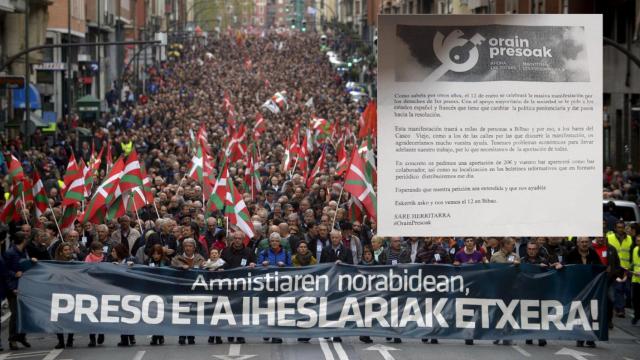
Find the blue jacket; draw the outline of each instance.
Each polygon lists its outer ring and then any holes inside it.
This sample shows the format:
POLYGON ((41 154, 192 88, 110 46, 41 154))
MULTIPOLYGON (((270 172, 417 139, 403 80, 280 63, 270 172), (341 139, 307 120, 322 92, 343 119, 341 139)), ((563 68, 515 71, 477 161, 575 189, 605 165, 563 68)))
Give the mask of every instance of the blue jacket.
POLYGON ((279 262, 283 262, 287 266, 292 266, 292 262, 290 253, 283 248, 281 248, 280 252, 276 254, 270 247, 269 249, 262 250, 259 254, 257 263, 261 265, 264 261, 268 261, 270 265, 275 266, 279 262))
POLYGON ((22 267, 21 262, 28 259, 28 255, 25 249, 21 253, 14 244, 6 252, 4 256, 5 263, 8 276, 7 275, 7 280, 8 286, 10 290, 14 290, 18 288, 18 281, 19 279, 15 276, 18 271, 23 271, 23 265, 22 267))

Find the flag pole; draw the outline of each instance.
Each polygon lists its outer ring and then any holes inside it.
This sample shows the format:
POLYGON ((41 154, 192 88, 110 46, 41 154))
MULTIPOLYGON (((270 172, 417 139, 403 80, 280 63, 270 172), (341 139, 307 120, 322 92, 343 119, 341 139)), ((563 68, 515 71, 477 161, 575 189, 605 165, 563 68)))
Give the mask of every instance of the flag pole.
POLYGON ((138 220, 138 222, 141 232, 140 231, 141 236, 142 236, 144 232, 141 223, 140 225, 140 220, 137 207, 135 200, 136 199, 133 199, 133 203, 135 212, 136 213, 136 217, 138 220))
MULTIPOLYGON (((254 193, 254 182, 253 169, 250 169, 251 186, 251 196, 252 200, 255 200, 254 193)), ((253 168, 253 163, 252 166, 253 168)))
POLYGON ((57 220, 55 216, 55 214, 48 200, 49 200, 47 197, 47 203, 50 210, 52 214, 52 216, 54 220, 56 227, 60 236, 62 235, 62 233, 57 220))
POLYGON ((159 210, 158 212, 157 206, 155 202, 155 200, 154 198, 153 205, 158 219, 160 219, 159 210))
POLYGON ((337 215, 337 211, 340 205, 340 201, 344 190, 344 183, 342 187, 341 186, 341 191, 338 198, 336 211, 335 211, 332 223, 332 225, 331 229, 333 229, 334 228, 337 215))
POLYGON ((25 212, 27 209, 24 192, 24 190, 21 191, 22 201, 22 208, 21 212, 24 219, 27 223, 28 225, 29 223, 29 222, 28 218, 25 213, 25 212))
POLYGON ((290 178, 292 178, 293 174, 295 171, 299 158, 299 153, 294 163, 294 165, 290 173, 290 178))

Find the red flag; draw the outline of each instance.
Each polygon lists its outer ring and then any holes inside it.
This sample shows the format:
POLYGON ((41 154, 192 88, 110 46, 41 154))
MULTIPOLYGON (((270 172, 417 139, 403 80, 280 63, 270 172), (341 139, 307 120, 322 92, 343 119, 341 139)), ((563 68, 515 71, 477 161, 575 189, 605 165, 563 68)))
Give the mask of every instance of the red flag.
POLYGON ((211 150, 208 141, 208 136, 204 122, 202 122, 199 129, 197 133, 196 139, 199 144, 201 145, 206 153, 211 153, 211 150))
MULTIPOLYGON (((307 141, 307 137, 304 137, 302 145, 298 154, 298 161, 297 159, 298 166, 302 172, 303 179, 307 179, 308 173, 308 154, 307 141)), ((295 172, 295 167, 294 170, 295 172)))
POLYGON ((358 138, 363 138, 367 136, 367 135, 371 135, 376 136, 377 132, 377 105, 375 101, 370 101, 364 111, 362 115, 364 122, 364 126, 361 126, 359 131, 358 138))
POLYGON ((336 175, 340 176, 341 175, 348 169, 348 165, 345 147, 345 143, 343 142, 339 142, 337 152, 336 154, 337 158, 336 171, 336 175))
POLYGON ((316 163, 307 180, 306 183, 307 188, 310 188, 313 183, 313 181, 318 175, 321 172, 325 165, 326 149, 326 145, 323 149, 320 157, 316 163))
POLYGON ((113 166, 112 152, 111 149, 110 140, 107 140, 107 152, 106 157, 107 167, 107 171, 109 171, 113 166))
POLYGON ((300 150, 299 141, 299 132, 300 124, 297 120, 294 127, 293 132, 290 138, 290 141, 285 149, 285 156, 283 160, 283 167, 285 172, 289 171, 295 162, 295 158, 297 157, 300 150))

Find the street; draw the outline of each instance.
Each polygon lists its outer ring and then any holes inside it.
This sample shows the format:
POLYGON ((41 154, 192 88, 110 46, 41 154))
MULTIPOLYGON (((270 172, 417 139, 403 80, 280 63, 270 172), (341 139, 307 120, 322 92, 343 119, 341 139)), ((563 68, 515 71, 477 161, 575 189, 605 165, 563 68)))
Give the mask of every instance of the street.
MULTIPOLYGON (((342 343, 333 343, 324 339, 312 339, 309 344, 299 343, 294 339, 283 339, 283 344, 270 344, 258 338, 247 338, 247 344, 227 344, 209 345, 204 337, 196 337, 196 345, 179 346, 177 337, 167 337, 163 346, 149 346, 150 336, 137 336, 137 345, 129 348, 116 347, 119 337, 115 335, 107 335, 105 344, 96 348, 87 348, 88 335, 75 335, 73 349, 53 350, 56 340, 55 335, 33 335, 27 336, 33 347, 24 350, 9 352, 5 341, 5 352, 0 353, 0 360, 16 359, 35 360, 78 360, 82 359, 103 360, 147 360, 156 359, 179 360, 211 359, 228 360, 262 359, 271 360, 284 359, 323 360, 391 360, 396 359, 419 360, 425 359, 452 360, 472 359, 477 360, 523 359, 574 360, 635 360, 640 359, 640 327, 632 327, 627 319, 614 319, 616 326, 610 333, 610 342, 597 342, 597 348, 576 348, 574 341, 550 341, 546 347, 539 347, 535 341, 533 345, 525 345, 523 341, 516 341, 513 346, 494 345, 489 341, 476 341, 474 346, 465 346, 463 340, 441 340, 438 345, 424 344, 418 339, 405 340, 402 344, 395 344, 380 338, 374 338, 374 344, 363 344, 355 337, 344 337, 342 343)), ((4 321, 2 330, 5 335, 8 321, 4 321)))

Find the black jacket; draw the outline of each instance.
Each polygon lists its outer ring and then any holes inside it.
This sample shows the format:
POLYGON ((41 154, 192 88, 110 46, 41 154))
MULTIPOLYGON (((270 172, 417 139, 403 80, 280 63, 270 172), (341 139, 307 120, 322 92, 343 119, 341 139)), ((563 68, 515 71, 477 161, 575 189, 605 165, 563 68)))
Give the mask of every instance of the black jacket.
MULTIPOLYGON (((581 256, 577 247, 568 253, 566 261, 567 264, 583 264, 581 256)), ((597 265, 602 265, 599 256, 593 248, 589 248, 589 251, 586 260, 586 264, 597 265)))
POLYGON ((335 262, 339 259, 342 263, 353 264, 353 259, 352 254, 350 249, 347 249, 341 244, 334 250, 332 246, 327 246, 322 250, 320 262, 325 263, 335 262))
POLYGON ((241 249, 234 249, 233 246, 229 246, 222 251, 221 257, 225 262, 224 269, 230 269, 247 266, 251 263, 256 263, 255 254, 248 248, 243 246, 241 249), (243 263, 243 258, 244 260, 244 266, 243 263))
POLYGON ((46 246, 42 246, 32 241, 30 241, 27 245, 26 247, 27 251, 30 256, 35 258, 38 260, 50 260, 52 259, 46 246))

